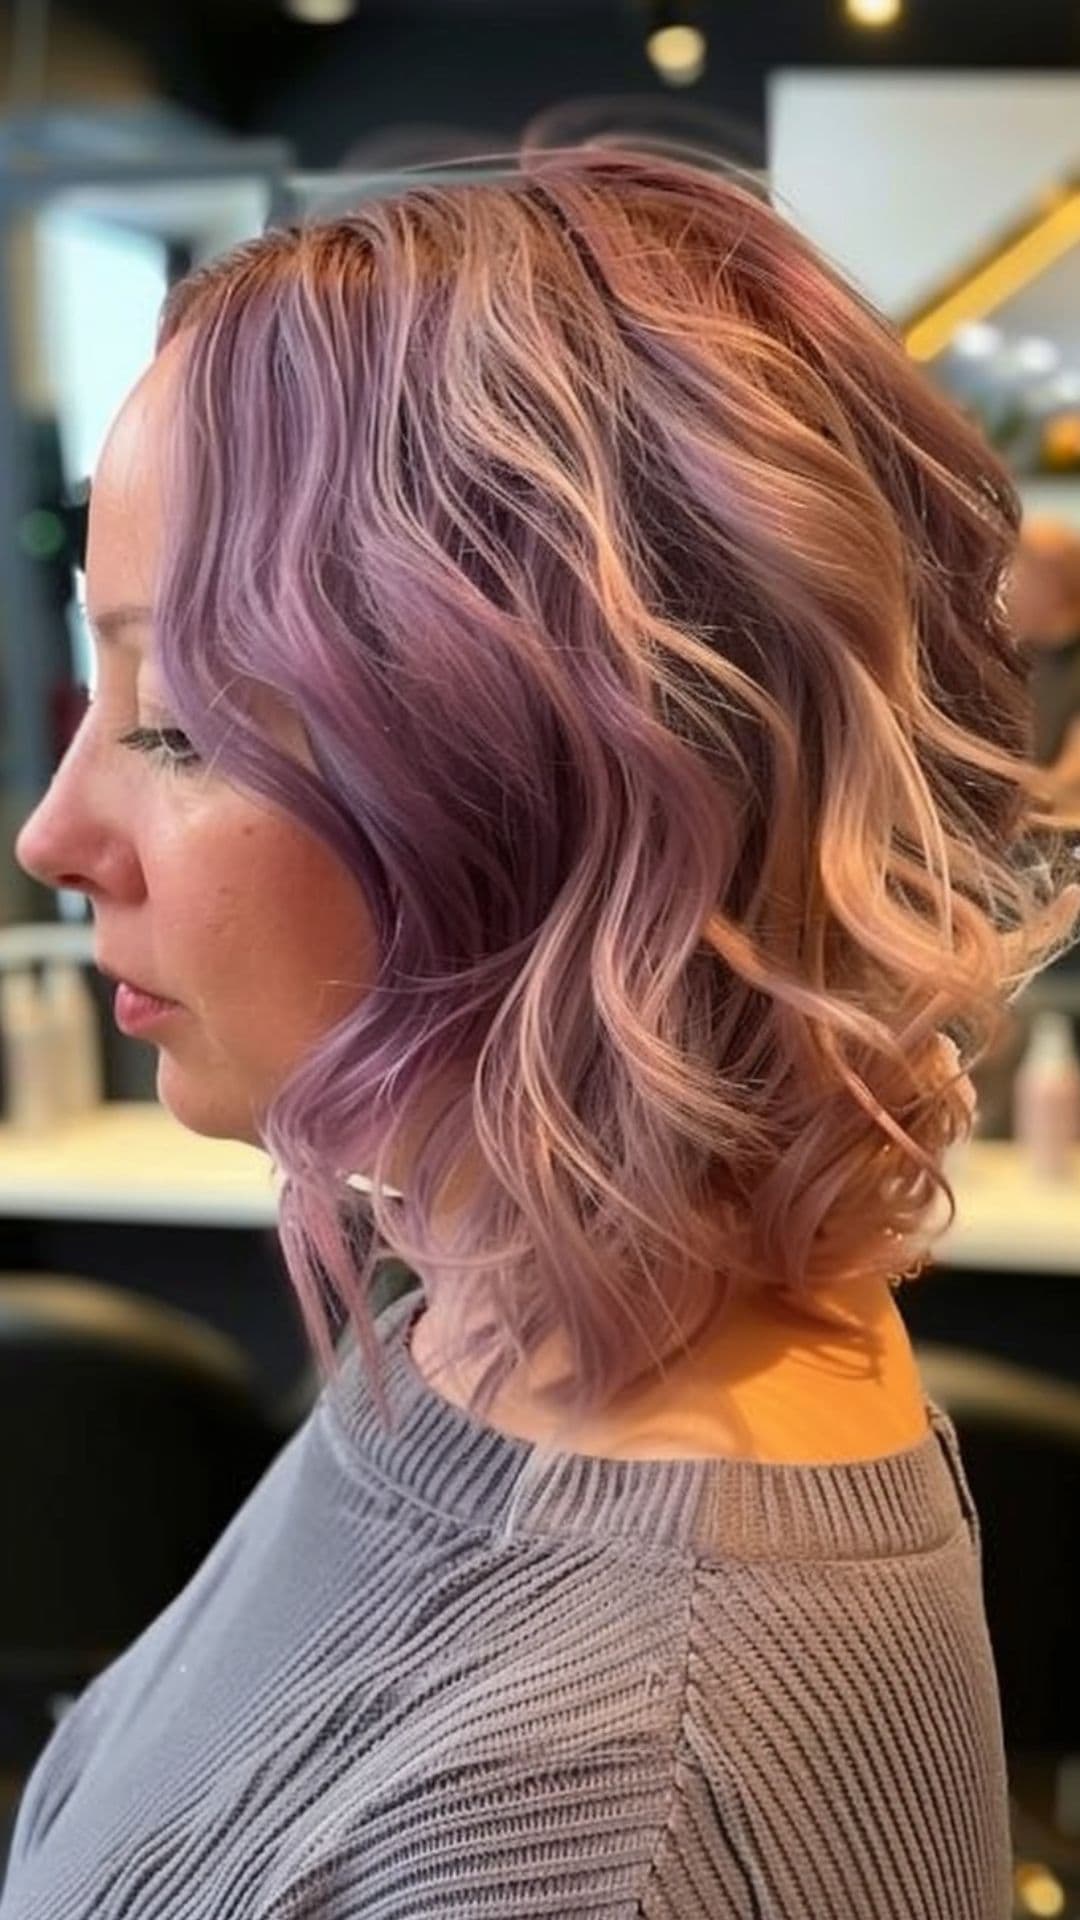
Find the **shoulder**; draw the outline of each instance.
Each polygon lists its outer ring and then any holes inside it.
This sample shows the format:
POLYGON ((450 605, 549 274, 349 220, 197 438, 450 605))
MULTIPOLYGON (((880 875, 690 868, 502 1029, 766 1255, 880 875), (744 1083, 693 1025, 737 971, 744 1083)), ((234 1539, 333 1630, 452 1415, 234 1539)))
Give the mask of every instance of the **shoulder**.
MULTIPOLYGON (((658 1867, 666 1881, 704 1870, 702 1849, 716 1890, 715 1912, 727 1913, 728 1877, 737 1863, 755 1894, 746 1911, 785 1920, 813 1912, 816 1920, 913 1920, 1005 1920, 1011 1909, 1008 1792, 996 1679, 971 1536, 962 1528, 936 1549, 875 1559, 737 1564, 699 1570, 694 1586, 687 1705, 677 1775, 678 1797, 658 1867)), ((644 1915, 668 1913, 660 1894, 644 1915)))
POLYGON ((594 1920, 617 1913, 634 1920, 806 1920, 1005 1920, 1009 1884, 1007 1806, 1000 1753, 960 1648, 946 1654, 932 1604, 908 1592, 902 1605, 885 1599, 876 1566, 800 1568, 794 1581, 774 1566, 691 1572, 688 1627, 638 1661, 617 1702, 591 1659, 581 1683, 544 1700, 551 1669, 525 1645, 518 1670, 486 1666, 479 1695, 434 1706, 405 1765, 390 1747, 367 1758, 333 1800, 312 1803, 313 1824, 287 1862, 279 1856, 274 1904, 260 1908, 265 1920, 347 1920, 376 1909, 384 1920, 453 1920, 489 1909, 529 1920, 594 1920), (491 1727, 494 1708, 499 1738, 477 1737, 478 1715, 491 1727))
POLYGON ((783 1465, 829 1465, 874 1460, 919 1444, 928 1435, 929 1417, 923 1385, 911 1343, 899 1311, 883 1283, 872 1294, 866 1289, 858 1311, 845 1323, 768 1301, 722 1329, 695 1369, 678 1381, 678 1389, 655 1397, 630 1435, 619 1440, 618 1457, 719 1457, 783 1465))
POLYGON ((817 1324, 810 1314, 803 1332, 788 1325, 768 1365, 729 1385, 728 1394, 745 1412, 750 1456, 775 1463, 853 1464, 896 1454, 925 1440, 930 1421, 922 1381, 906 1326, 885 1282, 866 1286, 853 1312, 846 1308, 842 1318, 817 1324))

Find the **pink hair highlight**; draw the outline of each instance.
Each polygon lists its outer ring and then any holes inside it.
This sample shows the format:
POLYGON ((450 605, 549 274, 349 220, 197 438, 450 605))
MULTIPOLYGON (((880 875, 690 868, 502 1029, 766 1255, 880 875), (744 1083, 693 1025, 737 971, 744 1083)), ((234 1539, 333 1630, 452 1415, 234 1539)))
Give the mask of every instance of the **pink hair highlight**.
POLYGON ((1030 698, 1002 598, 1021 516, 1012 480, 986 442, 913 365, 895 331, 747 181, 623 145, 533 155, 499 180, 413 181, 336 219, 270 231, 192 273, 169 294, 158 343, 187 334, 157 644, 176 721, 225 776, 272 799, 330 844, 366 895, 380 960, 353 1009, 296 1067, 259 1124, 284 1178, 279 1232, 313 1347, 332 1370, 327 1285, 376 1368, 368 1290, 387 1257, 484 1297, 490 1363, 472 1403, 480 1418, 517 1360, 556 1330, 570 1343, 572 1375, 549 1399, 572 1419, 595 1411, 673 1354, 742 1289, 776 1288, 812 1307, 819 1288, 927 1259, 926 1211, 937 1192, 956 1205, 941 1156, 971 1125, 969 1069, 998 1037, 1008 999, 1070 942, 1078 892, 1049 774, 1032 763, 1030 698), (253 690, 269 689, 302 720, 313 764, 288 756, 256 721, 253 690))

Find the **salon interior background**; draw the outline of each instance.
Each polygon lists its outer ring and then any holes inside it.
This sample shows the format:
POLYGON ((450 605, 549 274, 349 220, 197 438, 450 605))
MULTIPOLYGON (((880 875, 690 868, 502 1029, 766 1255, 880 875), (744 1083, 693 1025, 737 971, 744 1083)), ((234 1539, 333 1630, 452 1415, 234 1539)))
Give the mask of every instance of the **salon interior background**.
POLYGON ((732 116, 726 145, 749 160, 764 161, 767 74, 778 66, 1070 69, 1080 64, 1080 6, 1073 0, 890 0, 564 0, 151 0, 1 0, 0 19, 2 106, 9 114, 41 105, 108 108, 122 119, 154 104, 235 134, 284 137, 306 167, 398 163, 433 151, 475 151, 490 135, 513 136, 530 117, 549 111, 572 131, 586 118, 591 97, 600 95, 609 113, 619 95, 632 96, 639 124, 652 113, 658 124, 709 134, 709 115, 732 116), (648 57, 650 29, 687 24, 703 36, 703 65, 665 77, 648 57))
MULTIPOLYGON (((795 166, 801 199, 826 250, 845 260, 891 312, 903 312, 911 290, 880 286, 859 254, 852 223, 872 221, 871 245, 915 281, 938 276, 941 266, 916 256, 924 239, 939 239, 943 261, 974 243, 966 207, 953 208, 951 233, 940 194, 932 194, 933 220, 902 213, 896 170, 922 159, 952 172, 951 151, 976 178, 990 171, 995 141, 972 121, 1024 115, 968 83, 1037 75, 1038 86, 1070 88, 1080 61, 1080 0, 885 0, 150 0, 0 0, 0 178, 32 174, 42 155, 75 182, 97 162, 175 164, 179 194, 186 152, 274 143, 311 176, 365 175, 512 146, 523 129, 550 144, 619 126, 689 140, 755 167, 774 162, 771 113, 777 75, 863 82, 911 79, 889 108, 877 95, 871 123, 880 179, 860 165, 858 198, 837 194, 829 163, 844 169, 864 134, 850 119, 839 136, 836 91, 808 99, 809 140, 795 166), (698 56, 681 67, 658 57, 659 35, 679 28, 697 38, 698 56), (907 221, 882 249, 878 206, 907 221)), ((54 906, 15 866, 9 850, 15 829, 52 769, 58 716, 48 714, 47 663, 13 594, 3 594, 0 617, 14 655, 0 702, 0 924, 38 918, 54 906)), ((103 323, 81 268, 72 281, 53 276, 51 307, 74 316, 53 352, 107 388, 123 345, 116 313, 103 323)), ((110 1095, 150 1096, 151 1051, 117 1046, 106 1021, 110 1095)), ((1060 154, 1040 153, 1027 194, 1053 173, 1060 154)), ((1035 111, 1043 131, 1056 110, 1036 89, 1035 111)), ((4 497, 2 523, 22 526, 19 501, 4 497)), ((100 406, 78 436, 89 445, 100 426, 100 406)), ((26 555, 4 571, 26 589, 26 555)), ((1055 108, 1073 125, 1071 94, 1055 108)), ((30 330, 43 342, 41 313, 30 330)))
MULTIPOLYGON (((0 926, 52 918, 58 905, 15 867, 13 834, 45 784, 70 715, 47 697, 75 665, 60 604, 72 583, 66 553, 41 546, 42 507, 60 497, 54 479, 84 476, 105 421, 147 357, 159 292, 224 215, 258 231, 267 208, 237 194, 272 165, 247 149, 275 144, 313 178, 351 177, 511 147, 524 129, 550 144, 617 127, 686 139, 772 173, 817 238, 896 320, 1017 220, 1032 221, 1043 190, 1080 171, 1080 0, 605 0, 0 0, 0 223, 31 205, 37 251, 12 252, 0 277, 0 926), (681 25, 700 34, 700 57, 680 72, 659 62, 650 34, 681 25), (92 177, 95 247, 62 223, 92 177), (18 406, 15 342, 24 349, 32 405, 18 406)), ((1006 1365, 1011 1414, 982 1446, 971 1424, 962 1433, 988 1510, 987 1563, 1017 1797, 1018 1913, 1080 1917, 1080 1815, 1073 1566, 1080 1360, 1077 1332, 1080 1160, 1072 1189, 1033 1187, 1008 1132, 1009 1062, 980 1089, 985 1138, 958 1202, 967 1235, 902 1303, 915 1339, 953 1364, 953 1386, 991 1406, 1006 1365), (1030 1469, 1026 1446, 1041 1421, 1061 1473, 1030 1469)), ((38 1299, 58 1275, 184 1315, 254 1367, 259 1392, 291 1432, 315 1391, 306 1342, 269 1217, 226 1216, 207 1148, 244 1149, 160 1132, 155 1052, 116 1031, 107 979, 88 968, 104 1041, 105 1101, 27 1201, 24 1141, 9 1141, 7 1202, 0 1191, 0 1273, 38 1299)), ((1056 341, 1078 405, 1070 473, 1040 479, 1058 514, 1080 506, 1080 243, 1074 258, 1017 296, 1006 330, 1056 341)), ((80 1454, 62 1391, 47 1416, 25 1395, 27 1433, 52 1433, 66 1486, 80 1454)), ((21 1777, 0 1740, 0 1860, 21 1777)), ((34 1547, 8 1526, 9 1558, 25 1575, 34 1547)), ((6 1377, 0 1341, 0 1386, 27 1373, 10 1336, 6 1377)), ((135 1496, 127 1482, 107 1486, 114 1514, 127 1513, 135 1496)), ((78 1505, 92 1538, 102 1491, 78 1505)), ((72 1635, 83 1625, 83 1595, 71 1581, 72 1635)), ((1080 1031, 1080 979, 1067 1002, 1080 1031)), ((6 1453, 24 1464, 33 1450, 17 1440, 6 1453)), ((164 1536, 171 1503, 154 1499, 164 1536)), ((148 1556, 141 1535, 132 1581, 148 1556)), ((22 1759, 47 1732, 41 1719, 22 1759)))

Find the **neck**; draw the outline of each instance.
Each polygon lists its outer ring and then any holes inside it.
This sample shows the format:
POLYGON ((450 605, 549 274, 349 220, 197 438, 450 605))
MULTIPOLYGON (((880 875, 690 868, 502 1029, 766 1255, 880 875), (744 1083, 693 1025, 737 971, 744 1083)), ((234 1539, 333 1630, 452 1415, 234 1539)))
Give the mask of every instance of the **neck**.
MULTIPOLYGON (((623 1457, 689 1456, 718 1452, 789 1458, 802 1447, 810 1458, 857 1456, 869 1413, 881 1412, 886 1445, 906 1445, 923 1423, 922 1393, 908 1338, 887 1281, 871 1278, 814 1297, 828 1321, 768 1290, 739 1302, 698 1335, 687 1353, 676 1352, 663 1371, 621 1392, 599 1414, 570 1423, 551 1411, 541 1399, 543 1388, 570 1370, 565 1338, 554 1335, 509 1376, 484 1417, 485 1423, 507 1433, 573 1451, 623 1457)), ((413 1326, 412 1357, 422 1375, 446 1398, 463 1407, 484 1368, 484 1358, 454 1365, 451 1351, 461 1332, 457 1304, 435 1295, 413 1326)))

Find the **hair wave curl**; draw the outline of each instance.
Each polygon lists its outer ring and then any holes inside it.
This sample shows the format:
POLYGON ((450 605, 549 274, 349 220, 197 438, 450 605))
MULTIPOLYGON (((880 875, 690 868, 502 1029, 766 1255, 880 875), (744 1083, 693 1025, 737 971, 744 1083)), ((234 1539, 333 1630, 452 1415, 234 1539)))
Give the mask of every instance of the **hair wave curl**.
POLYGON ((352 1010, 298 1065, 259 1122, 282 1183, 280 1238, 311 1340, 328 1373, 336 1364, 326 1287, 347 1313, 380 1393, 368 1289, 387 1257, 475 1291, 486 1311, 478 1417, 520 1357, 559 1330, 574 1362, 549 1404, 577 1419, 664 1361, 743 1289, 773 1287, 811 1306, 820 1285, 926 1263, 928 1204, 951 1190, 941 1156, 971 1125, 970 1068, 998 1038, 1007 1001, 1070 942, 1077 909, 1070 845, 1047 769, 1034 765, 1027 672, 1008 625, 1004 589, 1021 517, 1013 481, 981 435, 912 364, 896 331, 744 176, 606 142, 521 157, 500 179, 414 180, 339 217, 268 231, 194 271, 168 294, 157 346, 187 332, 157 640, 162 677, 180 723, 214 769, 281 806, 334 849, 367 897, 379 962, 352 1010), (312 764, 286 754, 253 712, 252 689, 272 689, 302 721, 312 764))

